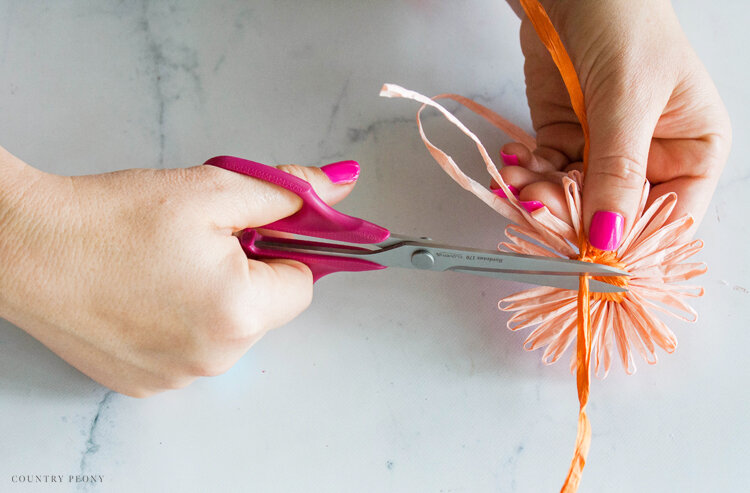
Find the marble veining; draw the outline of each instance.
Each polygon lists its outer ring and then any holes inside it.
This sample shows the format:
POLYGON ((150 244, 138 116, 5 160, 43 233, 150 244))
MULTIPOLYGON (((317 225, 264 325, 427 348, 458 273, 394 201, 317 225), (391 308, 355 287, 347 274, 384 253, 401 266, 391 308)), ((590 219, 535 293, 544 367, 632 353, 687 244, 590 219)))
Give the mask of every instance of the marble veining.
MULTIPOLYGON (((181 83, 180 76, 185 76, 192 83, 189 89, 193 91, 200 97, 203 91, 200 75, 198 71, 198 60, 196 51, 185 43, 177 41, 171 37, 158 36, 160 33, 154 25, 154 19, 168 21, 170 15, 174 15, 180 4, 172 4, 167 12, 160 11, 155 14, 151 12, 154 2, 142 0, 139 22, 144 37, 147 49, 147 59, 151 67, 153 83, 159 144, 158 167, 164 167, 166 139, 165 120, 167 118, 170 104, 182 97, 186 89, 181 83)), ((214 71, 221 65, 218 61, 214 71)), ((157 7, 162 5, 157 2, 157 7)))
POLYGON ((85 449, 80 460, 80 469, 79 473, 83 475, 87 473, 87 460, 99 451, 100 445, 97 435, 99 431, 98 426, 102 417, 103 412, 109 409, 114 396, 118 394, 110 390, 105 392, 102 398, 97 405, 96 412, 91 421, 87 439, 85 443, 85 449))

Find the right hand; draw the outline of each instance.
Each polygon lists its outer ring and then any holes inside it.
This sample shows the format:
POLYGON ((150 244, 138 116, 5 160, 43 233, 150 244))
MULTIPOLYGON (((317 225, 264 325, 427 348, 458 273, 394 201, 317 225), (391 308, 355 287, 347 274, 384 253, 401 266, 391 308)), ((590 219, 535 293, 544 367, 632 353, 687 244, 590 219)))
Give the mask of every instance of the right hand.
MULTIPOLYGON (((30 167, 0 148, 0 278, 0 315, 25 330, 73 366, 105 386, 128 395, 142 397, 168 389, 183 387, 198 377, 220 374, 230 368, 264 333, 291 320, 311 303, 312 277, 308 266, 291 260, 249 261, 234 234, 244 228, 261 226, 295 213, 302 201, 293 193, 258 180, 213 166, 171 169, 131 169, 99 175, 67 177, 46 174, 30 167)), ((329 205, 340 201, 352 190, 359 169, 337 170, 282 165, 278 168, 311 182, 317 192, 329 205)))

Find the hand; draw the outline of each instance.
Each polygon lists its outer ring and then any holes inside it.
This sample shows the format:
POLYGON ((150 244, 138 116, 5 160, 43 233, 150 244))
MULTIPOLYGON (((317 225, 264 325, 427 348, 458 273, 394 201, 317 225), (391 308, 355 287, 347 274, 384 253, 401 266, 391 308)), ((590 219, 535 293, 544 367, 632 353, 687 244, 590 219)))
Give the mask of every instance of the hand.
MULTIPOLYGON (((571 58, 582 85, 591 135, 589 162, 583 192, 584 222, 591 244, 603 250, 615 250, 635 218, 644 180, 649 179, 651 187, 648 203, 667 192, 676 192, 679 198, 672 219, 691 214, 696 221, 692 234, 706 211, 730 148, 731 131, 727 113, 709 76, 684 36, 669 2, 665 0, 582 0, 574 2, 556 2, 551 0, 543 3, 571 58)), ((516 1, 513 8, 522 15, 521 44, 524 55, 528 101, 539 147, 532 153, 520 143, 509 143, 502 148, 505 166, 501 171, 504 180, 521 191, 519 197, 531 209, 544 204, 558 217, 567 219, 568 214, 560 184, 561 171, 582 168, 583 136, 558 70, 516 1)))
MULTIPOLYGON (((11 191, 0 204, 0 230, 0 315, 28 332, 73 366, 100 383, 119 392, 139 397, 187 385, 199 376, 217 375, 229 369, 264 333, 291 320, 310 304, 312 293, 312 274, 304 264, 286 260, 260 261, 248 260, 233 232, 264 225, 296 212, 302 201, 291 192, 248 177, 211 166, 161 170, 133 169, 99 175, 72 177, 48 175, 27 166, 0 148, 0 191, 11 191)), ((352 189, 359 170, 335 165, 325 170, 295 166, 278 167, 312 183, 318 194, 331 205, 344 198, 352 189)))

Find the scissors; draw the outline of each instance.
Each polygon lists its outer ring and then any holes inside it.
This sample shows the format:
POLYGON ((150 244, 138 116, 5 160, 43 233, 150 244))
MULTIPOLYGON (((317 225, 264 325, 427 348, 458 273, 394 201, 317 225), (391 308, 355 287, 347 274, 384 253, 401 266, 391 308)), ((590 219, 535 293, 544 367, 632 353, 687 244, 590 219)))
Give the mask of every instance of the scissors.
MULTIPOLYGON (((339 271, 359 272, 396 267, 435 271, 452 271, 558 288, 577 290, 580 275, 586 274, 599 277, 616 276, 628 276, 627 272, 605 265, 551 257, 536 256, 440 244, 426 237, 417 238, 394 234, 385 228, 365 220, 344 214, 327 205, 314 191, 311 184, 293 175, 263 164, 231 156, 216 156, 205 163, 252 177, 281 187, 298 195, 303 201, 301 209, 292 215, 261 227, 263 231, 289 233, 305 237, 301 238, 278 237, 261 233, 255 229, 244 229, 238 236, 240 243, 249 259, 292 259, 306 264, 312 272, 314 282, 326 275, 339 271)), ((593 278, 588 284, 592 292, 620 292, 628 290, 593 278)))

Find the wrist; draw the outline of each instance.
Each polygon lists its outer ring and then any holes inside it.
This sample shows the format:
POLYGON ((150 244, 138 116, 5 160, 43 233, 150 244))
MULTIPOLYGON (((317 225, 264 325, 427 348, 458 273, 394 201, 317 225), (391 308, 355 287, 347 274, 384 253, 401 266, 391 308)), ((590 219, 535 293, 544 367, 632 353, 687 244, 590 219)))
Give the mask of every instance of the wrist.
POLYGON ((0 317, 8 318, 14 296, 12 294, 23 280, 19 267, 23 262, 25 245, 28 241, 29 232, 38 224, 32 213, 38 212, 35 204, 38 198, 39 190, 46 175, 42 172, 33 168, 0 147, 0 317))

